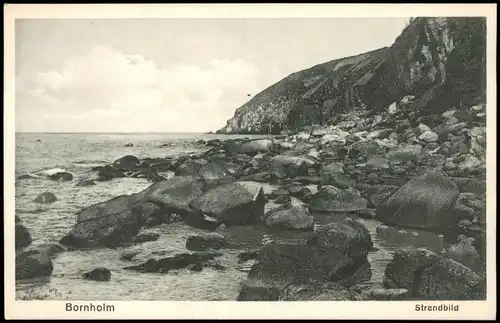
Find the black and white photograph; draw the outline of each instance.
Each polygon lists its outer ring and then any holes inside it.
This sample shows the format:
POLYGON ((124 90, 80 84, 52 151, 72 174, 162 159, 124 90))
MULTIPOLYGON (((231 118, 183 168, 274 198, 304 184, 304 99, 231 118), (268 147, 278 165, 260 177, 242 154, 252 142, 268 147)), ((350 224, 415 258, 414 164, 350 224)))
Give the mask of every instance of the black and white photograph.
POLYGON ((459 301, 489 301, 487 266, 494 242, 489 226, 497 210, 487 207, 487 188, 496 159, 488 165, 487 130, 497 126, 487 107, 488 88, 497 86, 487 76, 487 46, 489 16, 412 15, 407 9, 400 17, 201 17, 23 18, 14 20, 13 104, 11 108, 13 131, 12 208, 5 231, 13 233, 11 268, 15 268, 15 301, 65 301, 66 311, 111 311, 113 301, 355 302, 378 301, 412 302, 440 301, 432 308, 417 304, 413 311, 458 311, 459 301))

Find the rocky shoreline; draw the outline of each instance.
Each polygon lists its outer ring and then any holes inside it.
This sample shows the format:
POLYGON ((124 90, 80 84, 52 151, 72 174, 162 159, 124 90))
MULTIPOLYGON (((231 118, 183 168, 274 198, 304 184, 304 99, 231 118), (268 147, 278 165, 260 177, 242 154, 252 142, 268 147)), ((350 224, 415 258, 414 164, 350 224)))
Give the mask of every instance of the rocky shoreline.
MULTIPOLYGON (((149 188, 135 194, 118 196, 108 201, 91 205, 78 212, 75 226, 56 243, 32 247, 31 235, 16 215, 16 280, 50 276, 53 269, 52 259, 60 253, 80 249, 125 247, 157 239, 156 235, 140 233, 141 229, 178 221, 206 232, 186 238, 186 248, 191 252, 150 259, 124 269, 147 273, 155 272, 168 275, 170 270, 190 270, 196 273, 208 267, 218 270, 226 270, 217 260, 228 246, 228 241, 214 230, 222 227, 241 226, 306 233, 304 239, 287 242, 270 241, 260 249, 243 252, 239 257, 242 263, 252 259, 256 261, 242 285, 238 300, 395 300, 400 299, 459 300, 485 299, 486 229, 486 121, 484 104, 446 111, 440 115, 418 116, 407 106, 412 97, 405 96, 382 113, 370 114, 363 109, 353 109, 332 126, 310 125, 295 133, 259 139, 197 141, 197 145, 206 147, 205 152, 177 158, 142 159, 127 155, 106 166, 93 168, 94 176, 75 184, 79 186, 95 185, 121 177, 145 178, 153 183, 149 188), (404 230, 416 229, 437 232, 450 244, 440 254, 420 248, 403 248, 395 253, 385 272, 383 286, 366 289, 356 284, 371 273, 368 255, 374 247, 370 233, 357 218, 372 218, 404 230), (343 216, 344 220, 319 227, 315 225, 314 212, 343 216), (276 187, 271 193, 262 189, 267 183, 276 187)), ((111 271, 96 264, 95 269, 82 275, 82 279, 104 281, 113 280, 111 271)), ((47 180, 73 181, 72 174, 62 171, 47 174, 47 180)), ((47 191, 36 199, 36 203, 53 203, 58 197, 47 191)), ((133 259, 133 253, 117 253, 117 258, 133 259)), ((388 231, 388 226, 380 225, 376 232, 388 231)), ((29 175, 18 178, 29 180, 29 175)))

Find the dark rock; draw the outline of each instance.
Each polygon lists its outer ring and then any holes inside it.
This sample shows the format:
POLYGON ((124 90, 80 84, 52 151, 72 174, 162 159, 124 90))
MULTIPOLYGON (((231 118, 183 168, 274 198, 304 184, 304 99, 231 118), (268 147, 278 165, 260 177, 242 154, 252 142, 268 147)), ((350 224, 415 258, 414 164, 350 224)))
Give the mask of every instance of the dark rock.
POLYGON ((298 176, 294 178, 294 181, 299 182, 303 184, 319 184, 322 182, 322 178, 318 176, 298 176))
POLYGON ((187 267, 190 271, 199 272, 201 272, 203 269, 203 264, 201 262, 197 262, 197 263, 189 265, 187 267))
POLYGON ((361 297, 365 300, 379 300, 386 301, 405 300, 409 300, 409 291, 403 288, 397 289, 374 288, 376 289, 369 289, 361 293, 361 297))
POLYGON ((195 177, 198 176, 200 170, 205 163, 199 160, 186 160, 186 161, 179 165, 180 166, 175 167, 175 175, 180 176, 191 176, 195 177))
POLYGON ((311 192, 310 189, 301 185, 294 184, 288 187, 287 188, 287 189, 290 195, 299 199, 302 199, 300 198, 307 193, 304 192, 308 191, 311 192))
POLYGON ((262 185, 258 183, 242 181, 219 186, 205 192, 199 197, 193 200, 190 205, 193 209, 198 210, 207 215, 214 218, 220 223, 224 223, 227 225, 244 225, 256 223, 257 219, 262 218, 264 214, 265 199, 262 185))
POLYGON ((308 176, 308 168, 307 163, 302 157, 280 155, 273 158, 270 163, 270 170, 275 177, 280 178, 294 178, 300 176, 308 176))
POLYGON ((353 179, 346 175, 336 175, 332 180, 331 185, 341 189, 347 189, 350 187, 354 187, 355 183, 355 182, 353 179))
POLYGON ((275 204, 285 204, 291 202, 291 197, 289 196, 281 195, 283 196, 278 196, 274 201, 275 204))
POLYGON ((269 211, 265 214, 265 223, 267 227, 278 229, 310 230, 314 229, 315 218, 310 214, 309 206, 299 202, 295 202, 293 203, 288 203, 279 207, 273 209, 269 211))
POLYGON ((216 262, 211 261, 207 263, 206 262, 205 267, 210 268, 217 270, 222 270, 222 271, 227 269, 227 267, 221 264, 216 262))
POLYGON ((27 179, 37 178, 38 177, 28 174, 24 174, 17 177, 18 180, 27 179))
POLYGON ((481 289, 484 282, 482 277, 469 268, 455 261, 425 249, 407 248, 403 248, 395 254, 393 259, 386 267, 384 279, 384 286, 387 288, 404 288, 409 290, 411 299, 432 300, 477 300, 481 299, 481 289))
POLYGON ((201 234, 193 235, 187 237, 186 244, 186 249, 194 251, 201 251, 213 249, 219 249, 227 247, 228 243, 226 239, 223 235, 216 233, 205 233, 201 234))
POLYGON ((368 209, 361 210, 356 213, 359 217, 366 219, 372 219, 376 217, 376 210, 374 209, 366 208, 368 209))
POLYGON ((257 154, 258 153, 273 152, 275 149, 275 145, 273 141, 269 139, 262 139, 260 140, 255 140, 245 143, 242 145, 233 150, 236 153, 257 154))
POLYGON ((52 262, 49 257, 45 252, 35 249, 16 254, 16 280, 21 279, 25 279, 50 276, 52 274, 53 268, 52 262))
POLYGON ((336 162, 334 162, 320 168, 319 173, 323 180, 325 184, 331 184, 332 180, 337 176, 341 174, 344 174, 344 167, 342 163, 336 162))
POLYGON ((113 167, 109 165, 104 166, 98 169, 97 178, 98 181, 108 181, 113 179, 114 178, 120 178, 125 177, 125 176, 122 171, 113 167))
POLYGON ((183 253, 170 257, 163 258, 158 260, 152 258, 142 264, 134 266, 124 268, 124 269, 150 273, 153 272, 167 272, 173 269, 182 269, 187 267, 191 265, 195 265, 199 263, 203 263, 213 259, 218 254, 208 253, 183 253))
POLYGON ((83 277, 88 280, 101 281, 109 281, 111 278, 111 274, 110 270, 104 267, 99 267, 94 269, 89 272, 83 274, 83 277))
POLYGON ((51 259, 56 255, 65 251, 67 250, 64 247, 57 243, 46 243, 44 244, 39 244, 35 246, 30 247, 29 251, 30 250, 36 250, 37 252, 44 253, 51 259))
POLYGON ((468 267, 477 272, 480 272, 481 270, 485 270, 485 264, 482 260, 476 248, 476 239, 470 237, 464 239, 453 245, 449 247, 445 254, 445 256, 450 258, 468 267))
POLYGON ((344 190, 328 185, 319 187, 317 194, 316 192, 311 198, 311 211, 332 212, 352 212, 362 210, 367 207, 367 201, 363 198, 352 188, 344 190))
POLYGON ((425 153, 424 152, 422 146, 418 145, 407 145, 405 146, 399 146, 391 150, 387 153, 386 158, 393 161, 399 162, 403 162, 410 161, 419 162, 423 157, 425 153))
POLYGON ((157 225, 163 223, 166 218, 165 211, 155 204, 151 202, 139 202, 139 203, 132 205, 131 208, 134 212, 138 214, 141 220, 140 221, 145 225, 143 226, 149 227, 157 225))
POLYGON ((125 250, 121 255, 120 259, 124 260, 129 261, 133 260, 134 257, 140 253, 140 251, 136 250, 125 250))
POLYGON ((172 160, 168 159, 158 159, 148 165, 151 170, 160 171, 167 171, 171 170, 172 164, 172 160))
POLYGON ((58 200, 54 193, 49 192, 45 192, 40 194, 34 199, 34 201, 35 203, 48 204, 52 203, 58 200))
POLYGON ((26 247, 30 245, 32 241, 32 239, 31 235, 25 226, 21 224, 16 224, 15 227, 15 246, 16 250, 22 248, 26 247))
POLYGON ((344 279, 350 276, 360 268, 366 265, 368 252, 373 246, 369 232, 361 223, 351 220, 346 220, 329 224, 319 228, 306 242, 271 242, 265 245, 259 254, 258 261, 252 268, 249 274, 249 279, 256 279, 279 284, 294 281, 298 279, 311 279, 337 281, 344 279))
POLYGON ((164 214, 168 214, 173 213, 181 215, 183 217, 190 215, 194 211, 190 208, 189 203, 200 196, 203 192, 204 183, 191 176, 179 176, 171 179, 159 182, 154 184, 145 190, 137 194, 137 199, 143 202, 148 202, 156 204, 161 209, 164 214))
POLYGON ((279 188, 272 191, 269 196, 271 199, 283 196, 289 196, 290 194, 289 189, 279 188))
POLYGON ((232 174, 228 169, 224 162, 220 161, 212 161, 201 167, 198 173, 208 185, 214 186, 218 184, 227 184, 231 182, 236 181, 235 180, 232 174))
POLYGON ((140 164, 140 160, 136 157, 131 155, 127 155, 118 159, 113 162, 113 166, 119 169, 126 170, 131 170, 136 169, 140 164))
POLYGON ((57 172, 57 173, 49 175, 48 178, 52 180, 59 181, 71 181, 73 180, 73 176, 71 173, 65 172, 57 172))
POLYGON ((238 257, 238 263, 243 263, 249 261, 249 260, 257 258, 259 254, 260 250, 261 249, 256 249, 258 250, 250 250, 239 253, 237 257, 238 257))
POLYGON ((142 226, 141 215, 131 208, 135 201, 131 196, 123 195, 101 203, 95 204, 77 213, 77 222, 73 229, 60 240, 61 245, 70 246, 76 248, 103 247, 116 247, 131 242, 138 233, 142 226))
POLYGON ((131 143, 128 143, 123 146, 125 147, 131 147, 135 146, 131 143))
POLYGON ((376 208, 380 207, 398 188, 398 186, 388 185, 378 185, 370 188, 366 190, 362 195, 367 198, 369 202, 369 206, 376 208))
POLYGON ((465 205, 458 199, 455 204, 451 212, 455 218, 457 222, 461 221, 462 220, 466 220, 473 221, 475 217, 475 213, 474 209, 470 207, 465 205))
POLYGON ((356 301, 363 300, 359 294, 340 285, 332 283, 319 282, 315 281, 301 284, 293 284, 286 286, 279 296, 279 301, 356 301))
POLYGON ((257 279, 247 279, 241 283, 241 288, 238 296, 237 301, 278 301, 279 297, 284 289, 286 285, 284 284, 279 284, 275 282, 265 282, 261 280, 257 279))
POLYGON ((135 237, 134 242, 137 243, 142 243, 146 242, 155 241, 159 239, 160 235, 157 233, 143 233, 135 237))
POLYGON ((78 182, 75 186, 89 186, 96 185, 96 183, 92 180, 82 180, 78 182))
POLYGON ((221 140, 215 139, 211 139, 213 140, 208 140, 205 145, 211 147, 217 147, 219 145, 220 141, 221 140))
POLYGON ((377 210, 377 218, 386 223, 406 227, 426 229, 446 229, 453 225, 453 217, 450 211, 454 206, 459 194, 458 186, 440 169, 428 171, 421 175, 413 179, 400 188, 385 201, 377 210))
POLYGON ((461 193, 462 192, 469 192, 474 193, 478 196, 485 196, 486 194, 486 181, 484 180, 473 178, 467 178, 453 177, 452 179, 457 185, 461 193))

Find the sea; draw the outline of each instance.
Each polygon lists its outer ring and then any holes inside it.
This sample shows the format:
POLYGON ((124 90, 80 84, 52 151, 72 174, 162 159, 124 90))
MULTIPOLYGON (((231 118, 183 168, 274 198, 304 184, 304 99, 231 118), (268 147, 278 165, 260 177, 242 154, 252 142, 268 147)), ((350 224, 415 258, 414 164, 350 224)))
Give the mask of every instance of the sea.
MULTIPOLYGON (((153 184, 145 179, 131 178, 121 178, 82 187, 75 186, 79 180, 91 178, 93 167, 108 164, 125 155, 133 155, 139 158, 154 157, 172 157, 201 152, 207 148, 194 143, 199 140, 263 137, 262 136, 177 133, 16 133, 15 169, 16 177, 27 174, 36 174, 56 169, 63 169, 75 175, 73 181, 53 181, 43 177, 15 180, 15 212, 32 235, 32 245, 57 242, 75 225, 77 212, 93 204, 105 201, 120 195, 140 192, 153 184), (33 201, 37 195, 47 191, 54 193, 59 200, 51 204, 38 204, 33 201), (126 143, 134 146, 125 147, 126 143)), ((273 233, 256 230, 252 227, 221 228, 220 233, 227 237, 231 247, 222 251, 222 256, 216 258, 227 270, 207 268, 200 272, 185 270, 171 271, 167 274, 141 273, 123 269, 137 263, 120 259, 125 248, 68 251, 57 255, 53 260, 53 274, 49 277, 16 281, 16 299, 79 300, 150 300, 185 301, 233 301, 237 299, 242 281, 246 279, 253 262, 239 264, 237 256, 241 251, 259 248, 268 240, 300 238, 301 233, 293 232, 273 233), (113 274, 109 282, 96 282, 82 279, 82 273, 97 267, 107 267, 113 274)), ((364 223, 371 233, 375 248, 368 257, 371 264, 372 276, 360 284, 377 286, 382 283, 385 268, 396 250, 405 245, 423 247, 439 252, 443 247, 442 237, 430 232, 412 231, 393 228, 377 234, 377 228, 381 223, 373 219, 358 219, 364 223)), ((139 251, 139 260, 151 257, 162 257, 188 251, 185 247, 186 237, 201 231, 178 222, 145 229, 141 232, 154 232, 160 234, 159 240, 135 245, 125 249, 139 251)), ((314 214, 318 226, 340 220, 339 216, 328 214, 314 214)), ((274 188, 264 184, 266 192, 274 188)))

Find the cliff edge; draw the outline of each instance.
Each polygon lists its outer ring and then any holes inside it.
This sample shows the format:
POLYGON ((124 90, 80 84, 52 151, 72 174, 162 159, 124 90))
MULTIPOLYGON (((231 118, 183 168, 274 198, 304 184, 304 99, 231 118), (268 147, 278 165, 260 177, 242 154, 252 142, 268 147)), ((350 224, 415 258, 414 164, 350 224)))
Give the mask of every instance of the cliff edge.
POLYGON ((339 115, 354 109, 361 109, 370 114, 375 114, 388 108, 391 104, 406 96, 414 97, 410 108, 420 114, 437 114, 453 107, 459 108, 485 101, 486 81, 486 19, 479 17, 419 17, 413 19, 391 46, 358 55, 331 61, 292 74, 267 88, 236 110, 235 114, 218 133, 277 134, 290 130, 295 131, 314 124, 325 125, 336 124, 339 115))

